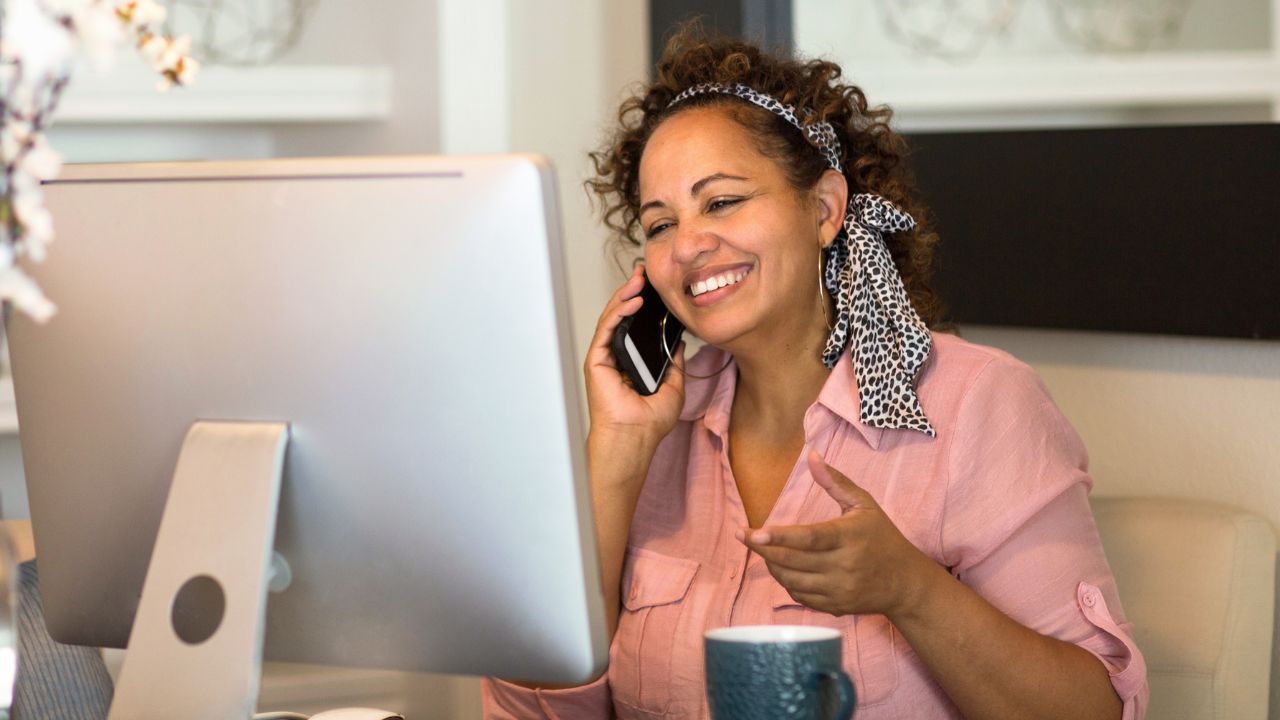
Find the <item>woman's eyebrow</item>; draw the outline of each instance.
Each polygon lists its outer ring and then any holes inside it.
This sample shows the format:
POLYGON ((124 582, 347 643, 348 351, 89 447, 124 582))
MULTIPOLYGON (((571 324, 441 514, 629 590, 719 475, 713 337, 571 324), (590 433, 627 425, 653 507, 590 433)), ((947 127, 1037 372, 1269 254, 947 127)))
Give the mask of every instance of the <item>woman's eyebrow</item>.
MULTIPOLYGON (((698 194, 708 183, 719 180, 734 180, 745 181, 750 179, 746 177, 733 175, 723 173, 715 173, 697 181, 691 186, 690 193, 690 197, 696 197, 698 194)), ((666 206, 661 200, 655 200, 644 204, 640 207, 637 214, 643 214, 646 210, 666 206)))
POLYGON ((690 191, 690 197, 696 197, 703 187, 710 182, 718 180, 737 180, 744 181, 749 179, 745 177, 732 175, 722 173, 715 173, 699 180, 692 185, 690 191))

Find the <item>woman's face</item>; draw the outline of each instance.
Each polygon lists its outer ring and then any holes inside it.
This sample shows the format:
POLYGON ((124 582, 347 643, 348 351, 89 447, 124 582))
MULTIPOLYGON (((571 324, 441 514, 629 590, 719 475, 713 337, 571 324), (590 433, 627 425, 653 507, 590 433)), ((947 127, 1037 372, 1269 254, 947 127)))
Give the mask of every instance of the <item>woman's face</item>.
POLYGON ((659 126, 649 140, 640 163, 640 225, 645 236, 644 257, 648 277, 668 307, 697 337, 735 353, 759 343, 794 342, 826 325, 818 299, 819 250, 834 238, 842 218, 845 184, 840 174, 829 171, 812 191, 796 191, 779 165, 759 152, 750 132, 717 108, 699 108, 681 112, 659 126))

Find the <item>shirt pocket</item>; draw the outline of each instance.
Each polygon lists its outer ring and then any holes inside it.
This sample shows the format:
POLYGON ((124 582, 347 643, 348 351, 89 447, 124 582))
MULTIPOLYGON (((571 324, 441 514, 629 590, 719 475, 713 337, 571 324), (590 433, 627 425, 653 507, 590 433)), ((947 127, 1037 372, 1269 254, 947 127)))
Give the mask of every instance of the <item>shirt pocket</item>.
POLYGON ((857 664, 853 677, 859 693, 859 707, 874 706, 889 699, 898 685, 898 667, 902 650, 900 646, 904 641, 887 617, 881 614, 854 615, 853 632, 857 664))
POLYGON ((699 566, 697 561, 669 556, 649 550, 629 548, 621 586, 622 604, 614 645, 615 652, 609 674, 615 701, 650 713, 665 714, 671 701, 672 661, 678 654, 676 644, 685 633, 680 632, 681 620, 687 609, 685 599, 699 566))
POLYGON ((838 629, 842 634, 844 668, 855 684, 858 707, 870 707, 887 701, 898 686, 898 666, 903 639, 884 615, 835 616, 806 607, 795 601, 782 586, 776 584, 772 599, 775 624, 820 626, 838 629))

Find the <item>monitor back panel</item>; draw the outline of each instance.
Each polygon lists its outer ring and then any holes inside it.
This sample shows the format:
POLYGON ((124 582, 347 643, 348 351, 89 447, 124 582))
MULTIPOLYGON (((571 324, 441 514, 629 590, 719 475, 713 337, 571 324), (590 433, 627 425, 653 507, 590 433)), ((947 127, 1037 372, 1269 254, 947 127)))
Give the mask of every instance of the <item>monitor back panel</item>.
POLYGON ((276 544, 293 568, 294 585, 269 599, 268 659, 579 680, 597 670, 606 649, 582 451, 584 434, 551 175, 536 157, 500 158, 396 158, 71 167, 46 190, 59 238, 45 264, 30 268, 60 312, 44 327, 17 316, 10 324, 21 435, 49 625, 57 639, 88 645, 125 645, 183 435, 195 419, 288 421, 291 425, 276 544))

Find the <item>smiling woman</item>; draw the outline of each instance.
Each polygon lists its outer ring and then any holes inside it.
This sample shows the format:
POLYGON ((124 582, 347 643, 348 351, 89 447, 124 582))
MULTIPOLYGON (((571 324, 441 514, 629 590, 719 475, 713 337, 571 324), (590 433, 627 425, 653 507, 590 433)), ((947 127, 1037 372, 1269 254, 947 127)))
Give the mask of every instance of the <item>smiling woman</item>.
POLYGON ((1086 500, 1091 481, 1082 444, 1031 368, 1005 353, 942 332, 942 305, 928 283, 936 237, 925 225, 887 108, 871 108, 859 88, 841 83, 837 65, 773 57, 746 43, 706 39, 688 29, 668 44, 655 82, 623 105, 613 142, 594 156, 607 225, 643 251, 643 262, 604 307, 585 365, 591 424, 587 447, 603 579, 613 641, 608 673, 583 688, 530 688, 495 679, 484 685, 488 717, 607 718, 708 717, 701 638, 713 627, 756 624, 812 625, 837 629, 843 641, 842 665, 857 687, 858 718, 1142 718, 1147 702, 1146 668, 1124 615, 1086 500), (645 275, 674 316, 709 345, 686 362, 680 346, 674 371, 653 395, 640 395, 623 379, 609 350, 614 327, 639 309, 645 275))

